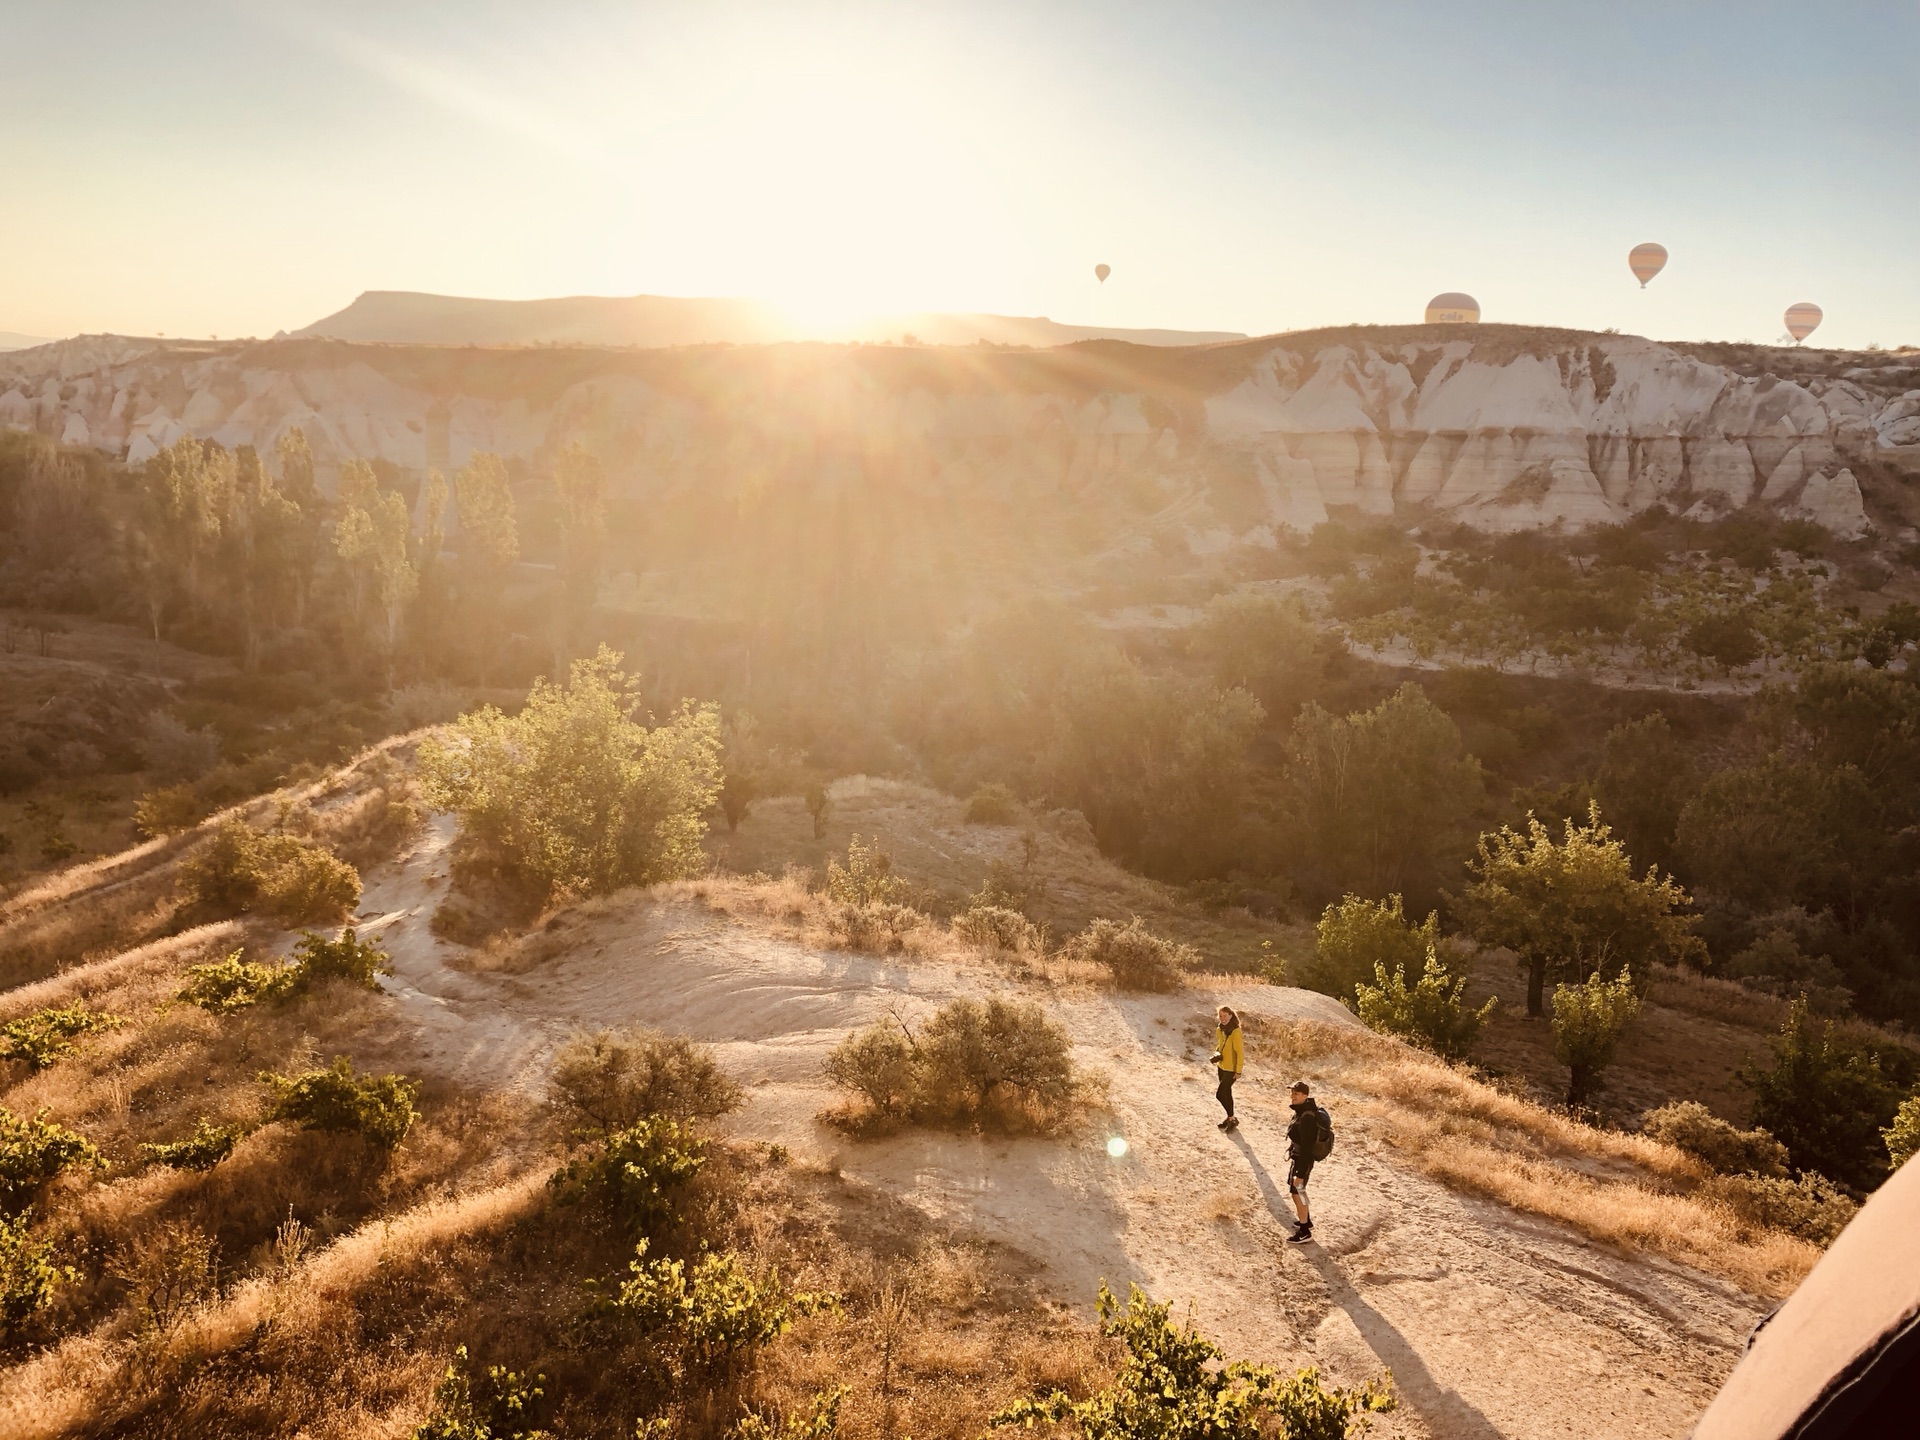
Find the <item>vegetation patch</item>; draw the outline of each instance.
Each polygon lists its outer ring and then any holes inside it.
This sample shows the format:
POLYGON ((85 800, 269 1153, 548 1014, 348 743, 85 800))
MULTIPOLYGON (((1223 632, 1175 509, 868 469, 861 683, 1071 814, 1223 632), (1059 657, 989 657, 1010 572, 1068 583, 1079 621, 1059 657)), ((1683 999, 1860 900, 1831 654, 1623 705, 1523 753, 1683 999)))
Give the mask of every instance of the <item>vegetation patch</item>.
POLYGON ((1404 967, 1397 966, 1390 976, 1382 963, 1375 962, 1375 984, 1356 986, 1356 1007, 1361 1021, 1375 1031, 1399 1036, 1450 1060, 1462 1060, 1468 1056, 1483 1025, 1498 1007, 1498 998, 1489 999, 1477 1010, 1465 1004, 1464 994, 1468 976, 1452 974, 1433 948, 1428 949, 1420 978, 1409 987, 1404 967))
POLYGON ((17 1213, 33 1201, 41 1189, 66 1169, 84 1167, 105 1168, 107 1161, 87 1138, 48 1119, 44 1110, 30 1117, 21 1117, 0 1106, 0 1212, 17 1213))
POLYGON ((1154 935, 1136 915, 1124 925, 1107 918, 1096 919, 1087 929, 1072 937, 1063 948, 1063 956, 1103 966, 1116 987, 1125 990, 1165 993, 1181 988, 1189 971, 1199 968, 1200 956, 1192 947, 1154 935))
POLYGON ((974 1123, 1008 1129, 1048 1130, 1057 1127, 1068 1115, 1078 1088, 1068 1035, 1033 1002, 994 997, 984 1002, 967 998, 947 1002, 915 1033, 898 1015, 850 1036, 830 1054, 825 1068, 828 1079, 857 1098, 860 1108, 844 1117, 855 1128, 903 1123, 974 1123))
POLYGON ((248 1132, 247 1127, 238 1124, 219 1126, 202 1117, 192 1135, 175 1142, 143 1143, 140 1148, 153 1161, 171 1168, 198 1171, 210 1170, 230 1155, 237 1144, 248 1132))
POLYGON ((506 870, 544 904, 697 873, 704 865, 705 817, 721 785, 718 707, 684 707, 665 725, 644 724, 631 678, 620 669, 620 655, 603 647, 593 658, 573 662, 566 685, 538 681, 517 716, 484 706, 421 743, 422 792, 430 804, 459 815, 463 836, 482 860, 506 870))
POLYGON ((357 1134, 379 1149, 390 1150, 401 1142, 419 1116, 412 1104, 418 1093, 418 1084, 398 1074, 356 1077, 350 1059, 338 1056, 329 1067, 289 1076, 267 1072, 260 1077, 274 1097, 268 1120, 289 1122, 309 1130, 357 1134))
POLYGON ((305 993, 318 983, 336 980, 378 992, 380 975, 391 973, 391 956, 375 943, 359 941, 356 930, 348 928, 335 940, 309 931, 297 942, 291 964, 247 962, 239 948, 216 962, 190 967, 176 998, 217 1014, 229 1014, 262 1002, 283 1001, 305 993))
POLYGON ((1344 1440, 1365 1431, 1371 1416, 1396 1409, 1389 1376, 1351 1389, 1325 1387, 1316 1368, 1306 1368, 1287 1378, 1269 1367, 1231 1360, 1193 1326, 1175 1327, 1167 1303, 1156 1304, 1135 1284, 1124 1307, 1103 1283, 1097 1300, 1101 1332, 1125 1348, 1119 1371, 1110 1384, 1080 1401, 1058 1390, 1041 1399, 1022 1400, 993 1416, 994 1427, 1068 1426, 1088 1440, 1267 1440, 1344 1440))
POLYGON ((96 1031, 117 1029, 126 1023, 123 1017, 89 1009, 79 1003, 69 1006, 43 1009, 0 1026, 0 1059, 23 1063, 31 1072, 45 1069, 74 1047, 79 1038, 96 1031))
POLYGON ((194 903, 212 913, 231 914, 262 909, 289 923, 319 923, 340 918, 357 904, 362 890, 358 872, 323 844, 285 832, 262 834, 234 819, 217 827, 211 837, 181 865, 183 889, 194 903))
POLYGON ((720 1068, 709 1049, 681 1036, 606 1030, 574 1037, 557 1053, 550 1081, 555 1100, 580 1124, 602 1134, 625 1130, 648 1118, 659 1117, 678 1122, 715 1119, 739 1107, 744 1097, 740 1086, 720 1068))

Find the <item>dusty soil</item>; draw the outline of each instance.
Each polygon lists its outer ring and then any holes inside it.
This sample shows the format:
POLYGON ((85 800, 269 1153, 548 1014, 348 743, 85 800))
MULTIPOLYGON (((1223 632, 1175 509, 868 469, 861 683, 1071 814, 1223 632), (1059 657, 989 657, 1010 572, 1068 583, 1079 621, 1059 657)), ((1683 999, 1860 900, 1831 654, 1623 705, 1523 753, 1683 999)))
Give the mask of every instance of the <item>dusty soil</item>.
POLYGON ((370 874, 359 921, 394 953, 393 1006, 378 1058, 466 1083, 537 1091, 553 1047, 579 1027, 646 1024, 709 1042, 750 1096, 731 1122, 737 1133, 837 1167, 852 1183, 1023 1254, 1038 1287, 1087 1316, 1098 1284, 1136 1282, 1185 1309, 1235 1353, 1289 1366, 1316 1362, 1342 1382, 1391 1371, 1405 1407, 1378 1433, 1414 1437, 1681 1436, 1732 1365, 1763 1305, 1721 1281, 1643 1256, 1622 1256, 1555 1225, 1452 1193, 1403 1164, 1371 1129, 1356 1096, 1322 1087, 1341 1129, 1338 1152, 1313 1177, 1317 1243, 1284 1245, 1285 1093, 1296 1062, 1252 1046, 1236 1135, 1217 1132, 1207 1051, 1211 1009, 1223 999, 1260 1018, 1352 1023, 1336 1003, 1308 992, 1213 976, 1171 996, 1123 996, 1079 985, 1029 986, 1071 1033, 1080 1065, 1105 1077, 1106 1105, 1065 1137, 1015 1140, 925 1131, 855 1141, 820 1118, 836 1101, 818 1073, 825 1052, 851 1029, 896 1008, 910 1019, 951 996, 1013 985, 990 959, 913 960, 810 950, 761 923, 717 913, 690 891, 671 899, 636 892, 562 916, 546 960, 519 974, 473 972, 470 955, 432 935, 428 918, 445 889, 451 824, 440 819, 398 860, 370 874), (1108 1153, 1113 1136, 1129 1142, 1122 1158, 1108 1153))

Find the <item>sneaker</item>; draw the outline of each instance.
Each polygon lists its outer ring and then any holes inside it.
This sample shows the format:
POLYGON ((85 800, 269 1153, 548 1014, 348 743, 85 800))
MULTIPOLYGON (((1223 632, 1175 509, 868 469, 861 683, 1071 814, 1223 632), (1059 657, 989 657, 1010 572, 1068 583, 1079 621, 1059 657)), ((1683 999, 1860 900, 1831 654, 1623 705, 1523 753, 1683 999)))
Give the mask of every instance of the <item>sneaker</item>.
POLYGON ((1296 1223, 1294 1233, 1288 1238, 1288 1243, 1302 1243, 1312 1240, 1312 1224, 1301 1225, 1296 1223))
POLYGON ((1221 1122, 1219 1128, 1225 1131, 1231 1131, 1237 1129, 1239 1123, 1236 1116, 1230 1116, 1221 1122))

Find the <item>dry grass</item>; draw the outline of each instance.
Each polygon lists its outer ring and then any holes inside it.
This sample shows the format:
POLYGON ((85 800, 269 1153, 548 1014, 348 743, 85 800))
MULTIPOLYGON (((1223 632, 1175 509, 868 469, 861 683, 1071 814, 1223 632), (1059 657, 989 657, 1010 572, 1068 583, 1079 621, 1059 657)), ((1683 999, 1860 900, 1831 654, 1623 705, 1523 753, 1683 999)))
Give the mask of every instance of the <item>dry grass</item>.
POLYGON ((410 784, 398 764, 424 731, 390 738, 363 751, 345 766, 314 782, 246 801, 210 816, 194 829, 59 872, 0 906, 0 991, 27 984, 66 969, 143 945, 167 934, 182 917, 179 879, 182 864, 222 824, 235 819, 262 827, 282 815, 305 816, 322 839, 335 832, 372 859, 391 852, 419 820, 409 807, 410 784))
POLYGON ((1607 1244, 1655 1254, 1724 1276, 1759 1296, 1778 1297, 1790 1293, 1820 1256, 1819 1248, 1777 1231, 1752 1227, 1703 1191, 1710 1174, 1691 1156, 1643 1136, 1593 1127, 1501 1090, 1400 1043, 1367 1032, 1303 1021, 1262 1024, 1268 1045, 1344 1088, 1363 1095, 1362 1111, 1389 1144, 1443 1184, 1563 1223, 1607 1244))

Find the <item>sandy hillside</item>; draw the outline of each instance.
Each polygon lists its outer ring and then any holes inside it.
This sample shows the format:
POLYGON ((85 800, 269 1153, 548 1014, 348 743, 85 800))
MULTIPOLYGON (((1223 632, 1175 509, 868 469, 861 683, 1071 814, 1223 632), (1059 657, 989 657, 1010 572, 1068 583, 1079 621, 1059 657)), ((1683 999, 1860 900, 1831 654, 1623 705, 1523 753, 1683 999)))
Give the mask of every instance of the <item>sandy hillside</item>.
POLYGON ((1201 1324, 1239 1354, 1289 1365, 1316 1362, 1344 1381, 1391 1369, 1405 1406, 1382 1433, 1432 1437, 1681 1436, 1726 1372, 1765 1305, 1723 1282, 1650 1257, 1619 1255, 1567 1229, 1448 1191, 1396 1159, 1354 1095, 1322 1087, 1341 1127, 1338 1151, 1315 1178, 1318 1244, 1284 1246, 1284 1087, 1295 1065, 1257 1037, 1276 1020, 1352 1023, 1332 1000, 1301 990, 1221 981, 1172 996, 1123 997, 1070 982, 1017 981, 988 961, 883 958, 809 949, 768 921, 730 914, 697 886, 602 901, 562 915, 519 973, 473 971, 471 953, 434 938, 427 922, 445 887, 451 825, 442 819, 396 861, 370 874, 359 919, 396 957, 385 1060, 467 1083, 537 1089, 553 1047, 579 1026, 647 1024, 710 1042, 750 1096, 730 1123, 739 1135, 777 1143, 1025 1256, 1049 1294, 1085 1314, 1102 1279, 1191 1305, 1201 1324), (1007 1140, 921 1131, 876 1141, 853 1140, 818 1118, 834 1101, 819 1074, 824 1053, 851 1029, 896 1008, 910 1023, 949 995, 1026 988, 1070 1029, 1081 1065, 1106 1077, 1109 1107, 1066 1138, 1007 1140), (1224 999, 1253 1017, 1241 1132, 1229 1138, 1215 1130, 1209 1066, 1210 1009, 1224 999), (1111 1135, 1130 1141, 1124 1159, 1108 1157, 1111 1135))

